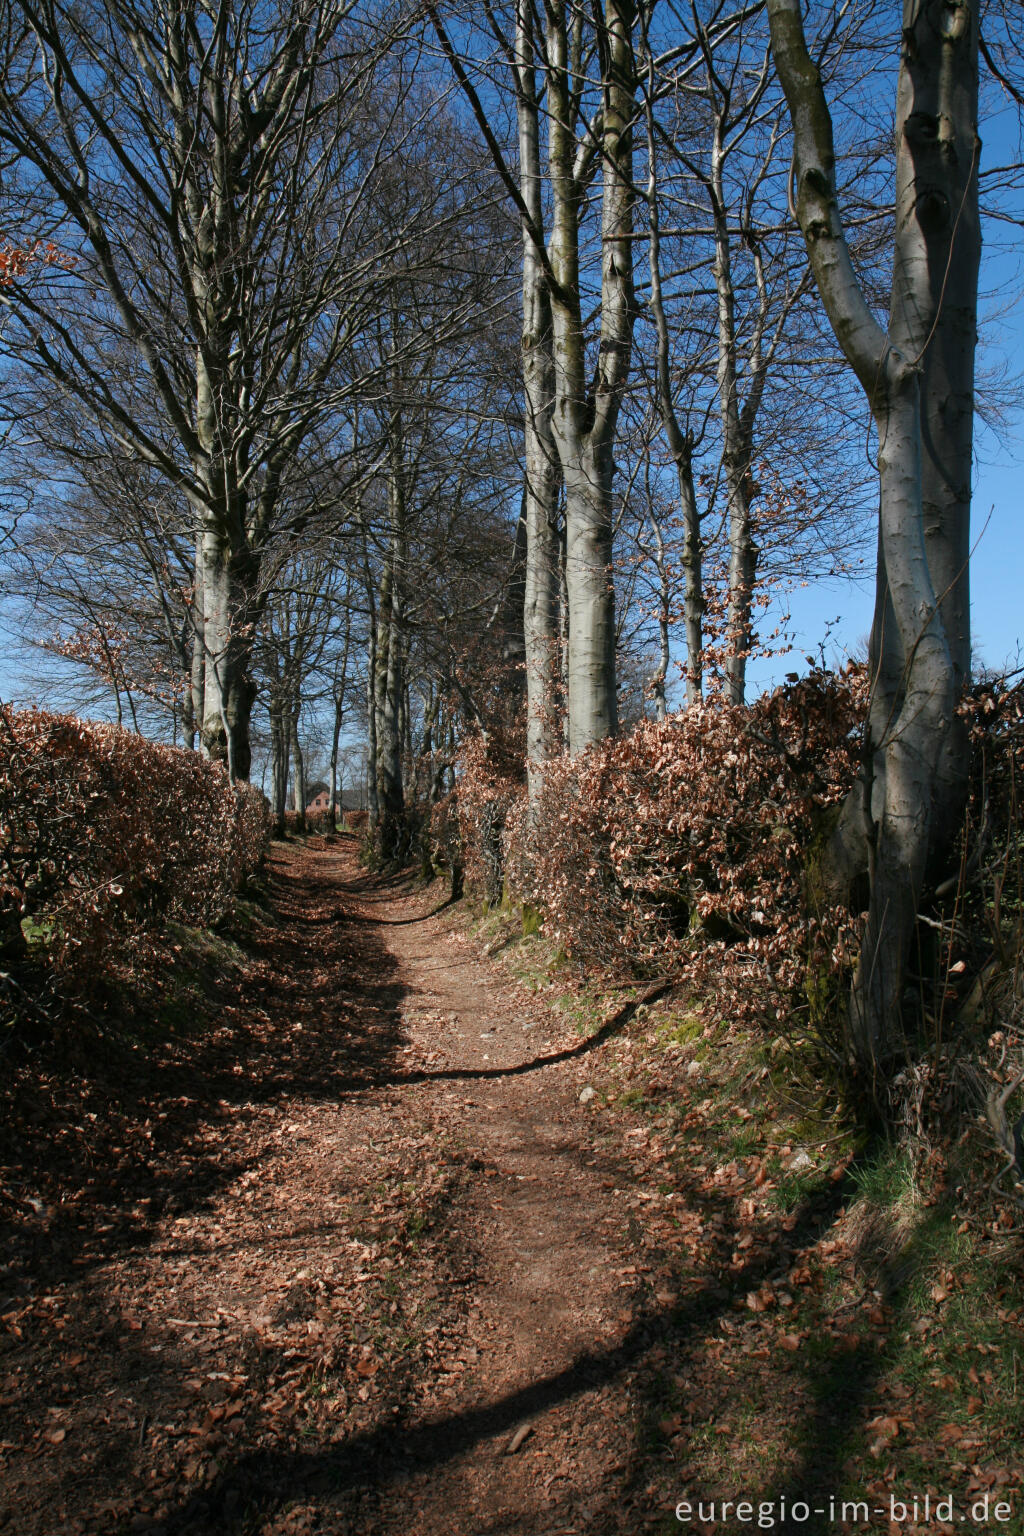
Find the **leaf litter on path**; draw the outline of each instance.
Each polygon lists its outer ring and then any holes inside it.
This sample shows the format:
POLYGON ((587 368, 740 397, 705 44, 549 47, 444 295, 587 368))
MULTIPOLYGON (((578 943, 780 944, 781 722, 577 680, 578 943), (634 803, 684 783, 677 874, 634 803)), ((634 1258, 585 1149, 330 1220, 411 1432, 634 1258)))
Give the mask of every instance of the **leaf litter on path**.
MULTIPOLYGON (((356 1536, 611 1536, 677 1528, 672 1510, 689 1493, 766 1496, 808 1480, 878 1478, 836 1458, 854 1423, 863 1424, 873 1467, 893 1448, 928 1443, 928 1428, 888 1403, 883 1356, 894 1315, 869 1290, 835 1323, 825 1321, 827 1278, 849 1260, 839 1223, 840 1183, 796 1211, 779 1210, 763 1153, 715 1160, 703 1132, 717 1110, 703 1077, 650 1069, 651 1016, 595 1049, 480 951, 459 908, 436 912, 436 895, 361 871, 347 841, 275 846, 268 881, 275 919, 245 934, 246 958, 211 1026, 149 1046, 91 1081, 33 1083, 9 1119, 1 1156, 10 1184, 32 1191, 10 1217, 10 1259, 0 1273, 0 1527, 27 1536, 147 1531, 153 1536, 277 1536, 308 1531, 356 1536), (643 1109, 623 1089, 642 1081, 643 1109), (544 1026, 524 1039, 523 1018, 544 1026)), ((979 1443, 935 1425, 937 1443, 980 1480, 979 1443)), ((1001 1487, 1020 1479, 1006 1454, 1001 1487)))

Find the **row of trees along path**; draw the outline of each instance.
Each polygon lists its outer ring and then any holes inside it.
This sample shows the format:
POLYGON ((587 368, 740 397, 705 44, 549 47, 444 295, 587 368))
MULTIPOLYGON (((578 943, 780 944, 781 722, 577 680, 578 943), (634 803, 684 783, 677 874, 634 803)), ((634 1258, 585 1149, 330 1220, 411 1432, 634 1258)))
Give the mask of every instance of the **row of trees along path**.
POLYGON ((671 1517, 673 1470, 641 1432, 652 1380, 670 1363, 702 1423, 715 1360, 706 1347, 732 1306, 772 1271, 784 1272, 809 1234, 792 1214, 727 1269, 737 1230, 698 1182, 637 1166, 645 1134, 635 1113, 619 1125, 580 1104, 580 1091, 630 1035, 641 999, 622 1004, 586 1043, 550 1007, 500 973, 456 909, 421 891, 366 875, 348 843, 275 847, 269 920, 255 924, 215 1022, 204 1034, 136 1051, 104 1081, 42 1079, 3 1132, 19 1138, 22 1168, 40 1165, 36 1189, 3 1215, 10 1263, 3 1278, 0 1441, 5 1469, 0 1526, 26 1536, 124 1531, 159 1533, 401 1532, 405 1535, 635 1531, 671 1517), (709 1243, 700 1262, 679 1238, 680 1221, 709 1243))

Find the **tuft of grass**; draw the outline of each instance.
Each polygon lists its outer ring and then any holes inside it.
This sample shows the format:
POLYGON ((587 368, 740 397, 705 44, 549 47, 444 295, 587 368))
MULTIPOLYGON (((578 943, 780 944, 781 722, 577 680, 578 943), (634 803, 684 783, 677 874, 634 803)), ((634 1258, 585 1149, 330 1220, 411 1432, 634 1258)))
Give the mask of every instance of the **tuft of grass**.
POLYGON ((775 1207, 786 1213, 793 1211, 812 1195, 824 1188, 827 1183, 827 1176, 816 1166, 792 1170, 787 1168, 777 1153, 768 1160, 767 1171, 774 1185, 770 1199, 775 1207))
POLYGON ((749 1157, 761 1147, 763 1140, 761 1132, 756 1124, 749 1123, 743 1125, 733 1133, 731 1140, 732 1151, 735 1156, 741 1158, 749 1157))
POLYGON ((860 1199, 876 1207, 893 1206, 902 1200, 915 1198, 914 1164, 908 1150, 889 1145, 867 1161, 850 1167, 850 1176, 860 1199))

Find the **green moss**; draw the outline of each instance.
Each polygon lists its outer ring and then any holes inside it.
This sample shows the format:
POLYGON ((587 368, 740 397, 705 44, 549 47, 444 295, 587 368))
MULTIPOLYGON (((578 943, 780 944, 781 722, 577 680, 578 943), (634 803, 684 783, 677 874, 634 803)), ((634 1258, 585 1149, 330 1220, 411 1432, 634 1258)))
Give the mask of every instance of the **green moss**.
POLYGON ((827 1022, 834 1016, 836 997, 835 980, 824 963, 811 961, 807 966, 802 989, 808 1003, 810 1023, 817 1028, 827 1022))
POLYGON ((539 910, 525 903, 521 910, 522 937, 527 938, 540 933, 542 926, 542 915, 539 910))
POLYGON ((805 852, 804 863, 804 886, 807 903, 811 911, 819 911, 830 904, 829 884, 826 873, 827 851, 842 811, 842 802, 823 808, 816 819, 816 826, 805 852))
POLYGON ((55 927, 55 918, 37 915, 23 918, 20 925, 26 944, 30 948, 45 948, 52 939, 55 927))
POLYGON ((663 1044, 687 1045, 701 1038, 706 1023, 700 1014, 690 1011, 680 1018, 674 1015, 662 1025, 659 1034, 663 1044))

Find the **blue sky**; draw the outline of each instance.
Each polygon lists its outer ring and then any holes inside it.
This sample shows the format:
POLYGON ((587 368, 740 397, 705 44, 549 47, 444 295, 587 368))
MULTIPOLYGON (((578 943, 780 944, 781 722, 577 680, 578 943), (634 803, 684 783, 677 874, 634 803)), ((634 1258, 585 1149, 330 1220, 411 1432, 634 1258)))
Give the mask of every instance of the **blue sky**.
MULTIPOLYGON (((990 668, 1012 667, 1024 647, 1024 534, 1020 515, 1024 489, 1024 409, 1006 409, 998 431, 978 420, 973 524, 975 545, 972 561, 972 626, 978 659, 990 668)), ((866 539, 868 573, 861 583, 821 583, 792 592, 787 598, 794 649, 790 655, 750 664, 749 675, 751 695, 780 680, 785 672, 805 668, 805 655, 816 654, 827 633, 826 660, 834 663, 859 645, 869 630, 873 598, 870 568, 873 564, 873 530, 866 539)), ((983 309, 978 366, 982 379, 989 372, 1009 378, 1024 373, 1024 231, 1013 224, 988 222, 982 269, 983 309)), ((1005 108, 983 118, 982 170, 1021 159, 1019 119, 1016 109, 1005 108)), ((0 656, 0 694, 25 702, 28 660, 9 650, 0 656)), ((1024 194, 1019 190, 1004 197, 1019 219, 1024 213, 1024 194)))
MULTIPOLYGON (((976 660, 995 670, 1024 664, 1024 408, 1005 409, 998 430, 979 418, 976 424, 971 573, 972 621, 976 660)), ((1024 229, 991 220, 986 221, 981 276, 982 293, 978 361, 981 400, 984 396, 986 375, 990 373, 1010 388, 1016 375, 1024 376, 1024 229)), ((826 584, 795 591, 787 597, 794 640, 793 655, 750 665, 751 694, 778 681, 786 671, 805 669, 805 654, 816 653, 830 623, 838 619, 830 633, 825 658, 834 662, 862 641, 870 629, 874 583, 868 579, 861 583, 826 584)), ((983 121, 982 170, 1022 158, 1017 109, 1005 109, 983 121)), ((1020 218, 1024 215, 1024 197, 1019 190, 997 201, 1020 218)))

